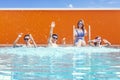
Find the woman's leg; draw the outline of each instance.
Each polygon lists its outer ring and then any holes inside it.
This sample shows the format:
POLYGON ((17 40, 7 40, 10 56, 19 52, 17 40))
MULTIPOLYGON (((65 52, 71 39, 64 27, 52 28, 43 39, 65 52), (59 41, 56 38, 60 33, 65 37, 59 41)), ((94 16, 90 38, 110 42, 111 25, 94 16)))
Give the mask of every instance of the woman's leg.
POLYGON ((77 43, 77 47, 81 47, 82 44, 82 40, 79 40, 77 43))
POLYGON ((86 42, 83 40, 81 40, 81 46, 86 46, 86 42))

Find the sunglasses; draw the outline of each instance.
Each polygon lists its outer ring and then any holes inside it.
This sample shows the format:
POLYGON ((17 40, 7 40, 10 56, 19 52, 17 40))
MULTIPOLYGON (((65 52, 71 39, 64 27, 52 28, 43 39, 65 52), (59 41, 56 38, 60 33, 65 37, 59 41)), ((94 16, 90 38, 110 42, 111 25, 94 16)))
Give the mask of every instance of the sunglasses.
POLYGON ((79 23, 78 25, 83 25, 83 23, 79 23))
POLYGON ((28 38, 23 39, 26 41, 27 41, 30 39, 28 38))
POLYGON ((54 37, 52 38, 57 40, 59 38, 54 38, 54 37))
POLYGON ((54 39, 58 39, 58 37, 56 36, 51 37, 54 39))

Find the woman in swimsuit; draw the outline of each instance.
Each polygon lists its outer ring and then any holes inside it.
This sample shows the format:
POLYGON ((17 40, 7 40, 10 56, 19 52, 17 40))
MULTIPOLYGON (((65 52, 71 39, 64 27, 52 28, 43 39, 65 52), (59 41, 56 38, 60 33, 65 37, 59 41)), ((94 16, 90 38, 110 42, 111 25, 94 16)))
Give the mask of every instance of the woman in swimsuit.
POLYGON ((75 40, 74 41, 74 45, 78 47, 83 46, 87 45, 86 44, 85 40, 84 39, 85 35, 86 37, 87 32, 84 26, 84 21, 83 20, 79 20, 77 24, 77 28, 74 30, 74 34, 75 40))

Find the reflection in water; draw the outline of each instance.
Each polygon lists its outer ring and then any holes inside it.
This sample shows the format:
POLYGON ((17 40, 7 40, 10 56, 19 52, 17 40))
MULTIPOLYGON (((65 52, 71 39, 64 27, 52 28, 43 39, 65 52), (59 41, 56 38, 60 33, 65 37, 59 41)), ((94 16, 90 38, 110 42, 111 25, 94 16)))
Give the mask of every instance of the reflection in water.
POLYGON ((24 56, 14 55, 11 56, 6 54, 5 55, 1 54, 0 57, 1 61, 0 59, 0 67, 1 67, 0 71, 0 75, 4 76, 0 78, 0 80, 72 80, 72 56, 71 54, 67 54, 65 55, 69 55, 65 57, 64 55, 58 58, 53 56, 53 57, 46 56, 42 57, 34 56, 30 56, 22 55, 24 56))
MULTIPOLYGON (((55 51, 48 52, 48 54, 47 55, 39 56, 37 55, 39 54, 42 55, 42 52, 38 51, 37 50, 38 54, 34 54, 30 53, 29 51, 29 54, 31 54, 33 55, 21 55, 22 53, 17 54, 17 52, 13 53, 6 51, 6 53, 4 52, 5 53, 0 52, 0 80, 119 80, 120 78, 120 52, 111 53, 111 52, 106 53, 102 52, 103 53, 92 52, 94 53, 88 52, 79 52, 79 50, 77 49, 64 49, 67 51, 62 51, 63 49, 59 51, 60 50, 54 49, 55 51), (54 52, 56 53, 53 53, 54 52)), ((24 53, 28 51, 23 50, 21 50, 25 52, 24 53)), ((43 52, 45 53, 44 50, 43 52)), ((28 54, 27 52, 26 54, 28 54)))
POLYGON ((74 77, 73 80, 119 80, 120 78, 120 54, 119 52, 117 53, 88 53, 74 54, 73 61, 74 65, 73 66, 74 69, 73 74, 74 77))

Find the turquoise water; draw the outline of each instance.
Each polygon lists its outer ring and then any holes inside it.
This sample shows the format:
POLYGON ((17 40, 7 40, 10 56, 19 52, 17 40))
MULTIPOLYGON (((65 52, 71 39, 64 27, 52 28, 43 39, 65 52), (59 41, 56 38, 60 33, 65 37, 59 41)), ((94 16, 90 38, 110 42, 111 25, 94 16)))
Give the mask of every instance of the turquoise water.
POLYGON ((5 48, 0 48, 0 80, 120 80, 120 49, 106 48, 102 48, 84 47, 79 48, 73 47, 64 47, 52 48, 48 47, 28 48, 21 48, 3 47, 5 48))

